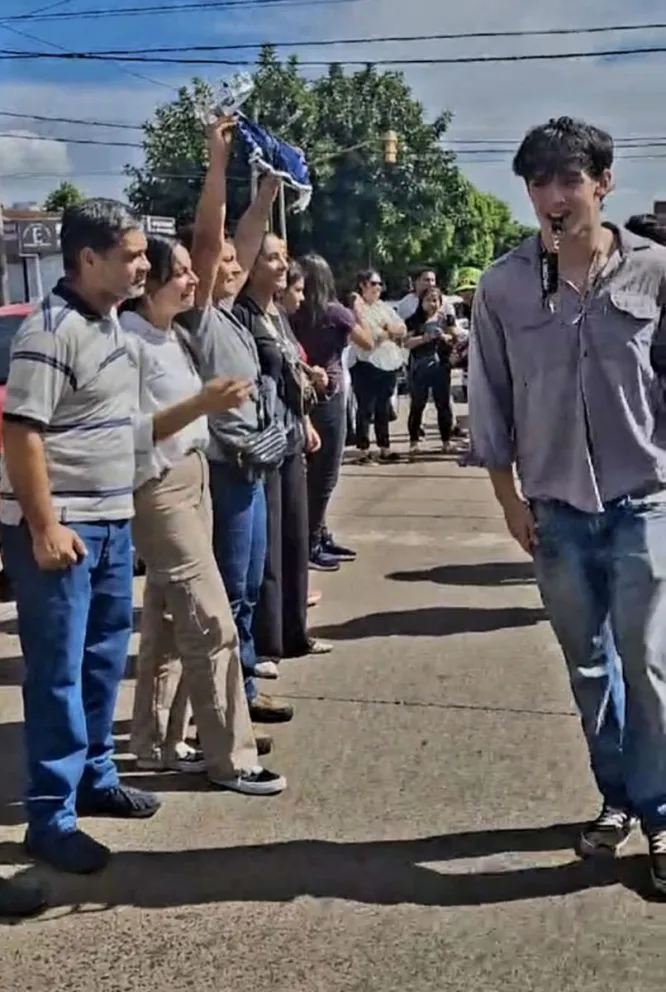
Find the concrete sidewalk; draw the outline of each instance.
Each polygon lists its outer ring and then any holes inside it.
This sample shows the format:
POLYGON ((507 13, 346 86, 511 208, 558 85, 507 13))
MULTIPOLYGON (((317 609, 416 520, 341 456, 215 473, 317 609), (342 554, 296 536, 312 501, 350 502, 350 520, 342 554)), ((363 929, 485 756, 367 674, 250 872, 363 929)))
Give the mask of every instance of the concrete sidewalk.
MULTIPOLYGON (((314 632, 336 642, 330 657, 287 662, 275 689, 294 700, 297 711, 293 724, 275 731, 276 749, 268 764, 289 776, 289 791, 275 800, 250 799, 209 790, 191 777, 136 775, 126 749, 133 684, 124 684, 118 713, 119 763, 129 779, 160 789, 165 799, 162 813, 150 823, 91 822, 88 829, 118 852, 106 874, 96 878, 69 878, 38 871, 51 884, 53 907, 43 919, 1 930, 1 992, 183 992, 193 990, 260 992, 526 992, 661 992, 666 982, 666 907, 643 898, 646 870, 640 837, 615 866, 579 864, 570 850, 577 824, 598 810, 562 663, 543 614, 528 563, 508 539, 482 472, 457 468, 455 459, 438 456, 415 464, 345 468, 333 520, 339 538, 359 548, 359 560, 337 575, 316 577, 325 601, 312 614, 314 632)), ((1 863, 21 863, 20 755, 20 656, 11 620, 4 620, 0 669, 0 752, 3 756, 1 863)))

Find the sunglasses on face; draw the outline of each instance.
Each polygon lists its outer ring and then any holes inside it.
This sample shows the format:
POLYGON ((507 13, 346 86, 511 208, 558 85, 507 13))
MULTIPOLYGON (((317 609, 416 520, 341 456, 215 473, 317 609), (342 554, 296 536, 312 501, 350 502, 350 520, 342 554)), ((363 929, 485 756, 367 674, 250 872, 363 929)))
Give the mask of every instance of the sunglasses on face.
POLYGON ((381 281, 375 280, 370 280, 369 285, 373 287, 383 288, 383 282, 381 281))

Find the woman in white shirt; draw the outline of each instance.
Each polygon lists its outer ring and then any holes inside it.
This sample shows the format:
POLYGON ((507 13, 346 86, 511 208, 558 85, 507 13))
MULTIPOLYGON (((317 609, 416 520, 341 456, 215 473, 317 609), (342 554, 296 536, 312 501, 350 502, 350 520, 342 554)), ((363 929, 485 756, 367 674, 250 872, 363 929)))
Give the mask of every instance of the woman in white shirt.
POLYGON ((360 453, 358 461, 363 464, 371 460, 369 431, 373 421, 380 462, 398 461, 399 455, 390 449, 391 400, 396 388, 398 372, 405 362, 401 345, 406 335, 405 324, 391 307, 381 299, 383 284, 381 277, 374 269, 359 273, 357 280, 358 295, 354 296, 354 307, 364 326, 372 331, 374 346, 370 352, 354 347, 354 363, 351 369, 352 381, 357 404, 356 431, 356 446, 360 453))
MULTIPOLYGON (((151 457, 136 465, 134 542, 147 570, 131 741, 140 768, 156 770, 205 771, 212 784, 247 794, 266 795, 283 791, 285 779, 260 767, 241 671, 236 629, 212 549, 212 520, 207 463, 208 427, 206 418, 201 418, 165 442, 157 444, 151 457), (191 704, 202 750, 198 752, 184 742, 188 698, 191 704), (183 674, 175 696, 169 692, 173 662, 180 657, 183 674)), ((197 283, 186 248, 163 238, 149 238, 147 254, 151 266, 145 296, 126 305, 120 319, 140 369, 140 409, 152 413, 202 390, 194 348, 186 333, 174 323, 178 314, 192 307, 197 283)), ((254 384, 230 380, 228 410, 246 400, 254 384)))

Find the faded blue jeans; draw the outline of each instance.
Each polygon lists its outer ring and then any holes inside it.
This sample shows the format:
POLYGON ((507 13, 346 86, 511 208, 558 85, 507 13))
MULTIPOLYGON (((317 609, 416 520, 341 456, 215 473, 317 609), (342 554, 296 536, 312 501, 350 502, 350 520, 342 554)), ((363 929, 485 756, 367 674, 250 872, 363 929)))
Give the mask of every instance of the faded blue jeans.
POLYGON ((641 498, 626 497, 607 503, 604 513, 588 514, 556 501, 534 501, 532 505, 537 527, 538 545, 535 552, 535 570, 543 602, 567 663, 571 684, 589 749, 592 770, 603 798, 614 807, 634 811, 647 831, 666 827, 666 490, 641 498))
POLYGON ((26 526, 1 526, 3 557, 16 593, 20 643, 26 663, 23 690, 28 776, 26 811, 31 834, 68 832, 76 827, 76 797, 118 786, 119 778, 113 759, 113 719, 119 684, 125 672, 132 625, 132 594, 133 560, 130 522, 68 523, 84 541, 88 554, 81 562, 64 570, 40 571, 33 556, 30 536, 26 526))
POLYGON ((263 581, 267 551, 267 513, 264 481, 260 479, 248 479, 241 469, 231 464, 210 461, 210 482, 213 510, 213 548, 215 557, 227 594, 238 634, 240 656, 248 702, 252 702, 258 694, 254 673, 257 662, 257 656, 253 632, 253 621, 263 581))

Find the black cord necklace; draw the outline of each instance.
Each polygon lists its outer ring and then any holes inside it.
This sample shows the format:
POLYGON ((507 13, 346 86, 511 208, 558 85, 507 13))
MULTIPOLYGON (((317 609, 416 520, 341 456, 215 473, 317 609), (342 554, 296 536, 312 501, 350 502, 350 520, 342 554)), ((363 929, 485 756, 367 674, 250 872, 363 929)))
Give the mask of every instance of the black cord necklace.
POLYGON ((555 308, 555 297, 559 288, 559 255, 560 241, 564 226, 561 218, 556 218, 551 221, 551 227, 553 238, 553 250, 549 252, 542 239, 540 245, 540 267, 542 298, 542 304, 548 307, 553 312, 555 308))

